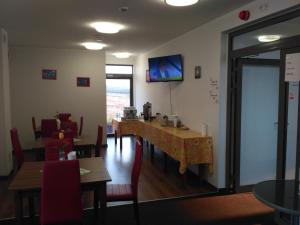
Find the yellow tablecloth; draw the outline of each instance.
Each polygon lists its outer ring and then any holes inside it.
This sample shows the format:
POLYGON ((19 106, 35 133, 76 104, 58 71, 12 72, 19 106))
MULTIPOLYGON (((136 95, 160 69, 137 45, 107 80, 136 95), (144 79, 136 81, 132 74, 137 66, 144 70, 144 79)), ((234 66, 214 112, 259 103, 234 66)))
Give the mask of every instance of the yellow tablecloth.
POLYGON ((132 120, 124 121, 113 119, 112 124, 114 130, 118 136, 133 134, 140 136, 146 139, 156 146, 161 150, 167 153, 171 157, 180 162, 179 172, 182 174, 186 171, 188 165, 197 164, 209 164, 209 169, 212 174, 213 152, 213 146, 212 137, 208 136, 203 136, 198 132, 191 130, 183 130, 179 128, 167 127, 163 127, 156 121, 148 122, 141 120, 132 120))

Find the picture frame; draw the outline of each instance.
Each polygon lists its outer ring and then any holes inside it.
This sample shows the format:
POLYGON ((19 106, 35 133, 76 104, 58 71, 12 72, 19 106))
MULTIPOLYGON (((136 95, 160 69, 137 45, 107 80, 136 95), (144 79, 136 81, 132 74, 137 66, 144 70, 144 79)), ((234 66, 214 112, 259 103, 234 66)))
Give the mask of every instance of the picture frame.
POLYGON ((90 78, 88 77, 77 77, 77 87, 90 87, 90 78))
POLYGON ((57 78, 57 70, 55 69, 42 69, 42 79, 49 80, 56 80, 57 78))

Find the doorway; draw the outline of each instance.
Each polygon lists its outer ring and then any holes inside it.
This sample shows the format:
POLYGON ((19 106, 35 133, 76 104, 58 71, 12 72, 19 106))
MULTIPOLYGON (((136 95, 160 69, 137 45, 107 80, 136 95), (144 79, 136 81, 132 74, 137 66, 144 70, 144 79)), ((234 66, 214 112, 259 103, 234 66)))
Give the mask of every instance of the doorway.
POLYGON ((235 176, 235 185, 236 191, 248 191, 252 189, 252 185, 264 180, 275 179, 276 175, 277 144, 278 126, 279 79, 280 71, 279 60, 275 59, 247 58, 242 58, 237 61, 237 94, 236 135, 235 167, 237 168, 235 176))
POLYGON ((298 120, 299 82, 285 82, 285 66, 287 54, 299 52, 300 40, 299 29, 295 32, 293 27, 300 24, 300 10, 285 15, 281 15, 264 22, 250 26, 244 29, 233 31, 229 36, 229 68, 227 102, 226 181, 226 187, 228 191, 235 192, 251 191, 253 186, 260 181, 274 179, 294 179, 299 176, 299 167, 300 153, 296 151, 300 146, 300 140, 296 137, 299 129, 298 120), (281 39, 265 43, 258 42, 258 37, 263 34, 272 34, 275 30, 281 39))

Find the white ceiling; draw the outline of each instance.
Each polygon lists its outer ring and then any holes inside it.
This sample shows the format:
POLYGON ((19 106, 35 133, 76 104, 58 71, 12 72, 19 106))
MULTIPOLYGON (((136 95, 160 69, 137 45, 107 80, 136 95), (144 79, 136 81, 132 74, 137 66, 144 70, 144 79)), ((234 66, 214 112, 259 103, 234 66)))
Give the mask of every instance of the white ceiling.
POLYGON ((137 54, 147 51, 200 25, 252 1, 253 0, 200 0, 196 5, 182 8, 172 7, 165 5, 163 0, 0 0, 0 27, 3 27, 9 33, 9 46, 28 46, 58 48, 83 48, 80 43, 86 41, 94 41, 98 39, 109 45, 106 49, 107 52, 122 51, 129 51, 137 54), (111 21, 120 23, 126 26, 126 29, 117 34, 99 34, 88 25, 96 21, 111 21), (123 6, 129 6, 129 11, 125 13, 121 13, 118 8, 123 6))

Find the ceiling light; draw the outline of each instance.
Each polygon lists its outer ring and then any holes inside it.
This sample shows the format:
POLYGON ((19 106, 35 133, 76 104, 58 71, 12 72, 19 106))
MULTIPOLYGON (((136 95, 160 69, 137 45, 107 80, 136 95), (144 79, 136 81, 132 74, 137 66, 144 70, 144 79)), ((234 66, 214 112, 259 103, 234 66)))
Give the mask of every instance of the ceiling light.
POLYGON ((112 54, 114 55, 114 56, 118 58, 129 58, 132 54, 128 52, 117 52, 112 54))
POLYGON ((258 40, 261 42, 271 42, 279 40, 281 38, 280 35, 262 35, 258 37, 258 40))
POLYGON ((117 33, 122 29, 124 28, 124 26, 116 23, 108 22, 95 22, 97 23, 92 23, 91 26, 96 29, 97 32, 110 34, 117 33))
POLYGON ((87 49, 90 50, 100 50, 107 45, 105 45, 105 44, 97 42, 85 42, 81 44, 87 49))
POLYGON ((165 0, 165 1, 168 5, 175 6, 179 6, 179 7, 192 5, 197 3, 199 1, 197 0, 165 0))

